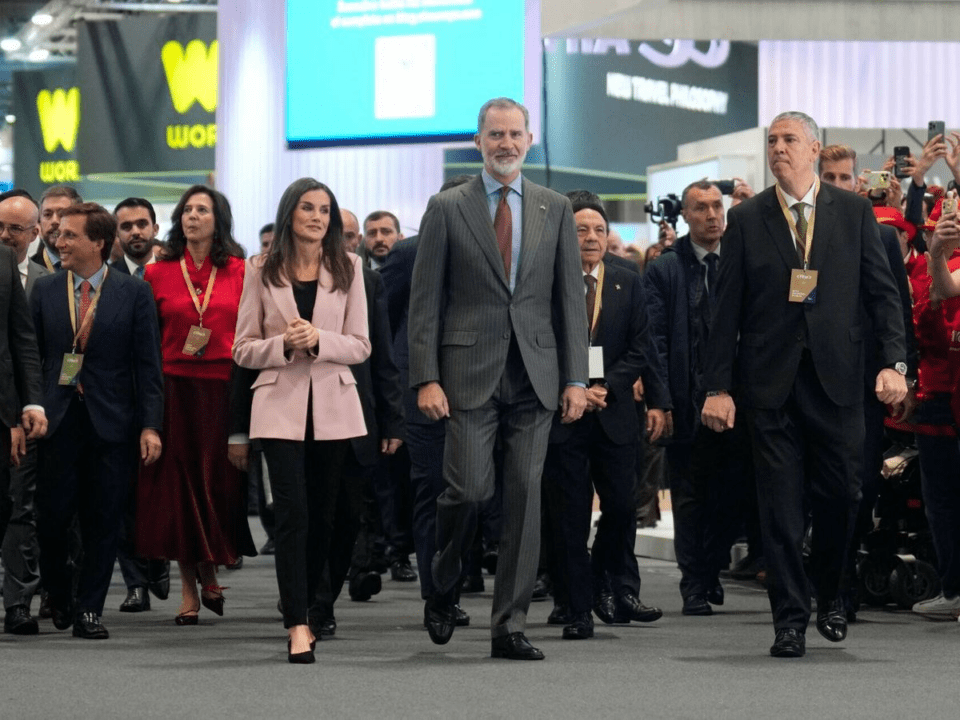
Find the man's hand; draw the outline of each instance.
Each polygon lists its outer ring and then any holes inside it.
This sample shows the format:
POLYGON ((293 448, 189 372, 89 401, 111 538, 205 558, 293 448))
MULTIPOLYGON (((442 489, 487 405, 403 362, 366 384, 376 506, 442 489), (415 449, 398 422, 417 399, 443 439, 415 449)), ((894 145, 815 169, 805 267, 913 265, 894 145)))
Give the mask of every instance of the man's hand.
POLYGON ((960 244, 960 226, 956 213, 950 213, 940 218, 936 226, 928 249, 929 255, 933 258, 942 257, 947 259, 960 244))
POLYGON ((595 384, 586 389, 585 393, 586 401, 586 411, 592 411, 601 410, 607 407, 606 398, 608 392, 607 388, 599 384, 595 384))
POLYGON ((756 194, 752 187, 742 179, 734 176, 734 189, 731 198, 731 207, 737 205, 741 202, 752 197, 756 194))
POLYGON ((646 427, 647 439, 649 443, 654 443, 665 435, 667 413, 661 409, 649 408, 646 413, 646 427))
POLYGON ((403 443, 402 439, 394 438, 385 438, 381 439, 380 448, 381 453, 385 455, 394 455, 399 448, 403 443))
POLYGON ((642 380, 642 378, 638 378, 636 382, 633 385, 633 397, 636 402, 640 403, 644 402, 644 386, 642 380))
POLYGON ((446 395, 438 382, 429 382, 419 387, 417 399, 418 407, 423 414, 433 421, 436 421, 450 416, 449 406, 446 395))
POLYGON ((561 419, 561 423, 566 424, 579 420, 582 416, 586 407, 586 392, 584 388, 573 385, 568 385, 564 390, 561 399, 561 406, 562 412, 561 419))
POLYGON ((901 203, 903 195, 902 186, 900 180, 891 173, 889 186, 885 191, 886 205, 899 211, 901 210, 901 203))
POLYGON ((951 136, 949 139, 950 147, 944 158, 947 165, 950 169, 956 182, 960 184, 960 133, 955 132, 951 132, 951 136))
POLYGON ((157 431, 149 428, 142 429, 140 440, 140 446, 141 458, 145 466, 151 465, 160 457, 162 449, 162 445, 160 437, 157 431))
POLYGON ((42 437, 46 434, 48 423, 44 412, 36 409, 28 409, 23 411, 21 418, 21 423, 23 428, 26 432, 26 439, 31 440, 38 439, 42 437))
POLYGON ((925 185, 925 176, 927 172, 939 158, 946 158, 949 150, 943 136, 938 134, 937 136, 928 140, 923 149, 921 156, 914 161, 912 171, 912 178, 914 183, 921 187, 925 185))
POLYGON ((26 437, 22 428, 15 427, 10 429, 11 435, 11 444, 10 461, 13 466, 19 467, 21 458, 26 455, 26 437))
POLYGON ((250 447, 250 443, 230 443, 227 448, 227 456, 230 463, 237 469, 242 472, 248 471, 249 467, 250 447))
POLYGON ((897 405, 903 401, 907 392, 905 378, 896 371, 890 368, 884 368, 878 373, 875 390, 878 399, 885 404, 897 405))
POLYGON ((668 247, 676 241, 677 237, 675 229, 665 220, 661 220, 659 224, 658 238, 658 242, 666 247, 668 247))
POLYGON ((908 387, 906 395, 902 402, 893 404, 891 408, 891 412, 893 419, 897 422, 909 422, 912 415, 918 404, 915 385, 914 387, 908 387))
POLYGON ((732 397, 726 393, 706 397, 701 415, 701 419, 704 425, 715 432, 721 432, 734 428, 736 407, 732 397))

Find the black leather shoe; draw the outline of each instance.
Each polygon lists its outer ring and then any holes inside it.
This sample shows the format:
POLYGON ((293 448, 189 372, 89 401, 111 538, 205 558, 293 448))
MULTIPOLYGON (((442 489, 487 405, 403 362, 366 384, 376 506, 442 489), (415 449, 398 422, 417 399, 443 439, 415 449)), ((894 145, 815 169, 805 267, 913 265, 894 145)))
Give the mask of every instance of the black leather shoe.
POLYGON ((590 611, 577 615, 570 624, 564 627, 562 631, 562 638, 571 640, 586 639, 594 637, 594 622, 590 611))
POLYGON ((603 591, 595 598, 593 611, 601 621, 607 624, 611 624, 619 622, 628 622, 628 620, 618 620, 616 603, 612 593, 608 591, 603 591))
POLYGON ((706 595, 706 600, 712 605, 720 606, 724 605, 725 595, 723 587, 718 582, 714 587, 709 590, 706 595))
POLYGON ((818 602, 818 608, 816 622, 817 629, 823 637, 832 642, 841 642, 846 638, 848 629, 846 613, 841 601, 835 600, 828 602, 818 602))
POLYGON ((481 562, 481 567, 491 575, 495 575, 498 562, 498 546, 492 546, 486 550, 483 554, 481 562))
POLYGON ((58 607, 51 601, 51 615, 53 623, 56 629, 63 630, 70 628, 74 621, 73 611, 68 607, 58 607))
POLYGON ((149 576, 147 587, 154 596, 161 600, 165 600, 168 598, 170 589, 170 562, 163 560, 149 560, 149 576))
POLYGON ((38 621, 30 615, 29 608, 25 605, 20 604, 7 609, 5 613, 4 626, 4 632, 17 635, 36 635, 39 631, 38 621))
POLYGON ((402 558, 393 562, 390 567, 390 572, 392 580, 400 582, 412 582, 418 579, 416 572, 412 569, 411 562, 407 559, 402 558))
POLYGON ((440 645, 446 644, 452 637, 456 624, 456 614, 455 605, 443 596, 439 595, 427 601, 425 608, 425 623, 430 638, 433 643, 440 645))
POLYGON ((455 617, 455 625, 458 627, 465 627, 470 625, 470 615, 464 611, 459 604, 454 605, 455 617))
POLYGON ((637 596, 629 592, 625 592, 618 595, 616 602, 617 613, 616 614, 616 621, 621 622, 633 621, 640 622, 652 622, 662 618, 662 610, 658 608, 646 606, 641 602, 637 596))
POLYGON ((323 619, 319 624, 319 636, 324 637, 331 637, 335 635, 337 624, 335 619, 332 615, 323 619))
POLYGON ((126 598, 119 608, 120 612, 127 612, 131 613, 147 611, 150 610, 150 601, 146 588, 139 586, 135 586, 129 590, 126 598))
POLYGON ((515 632, 509 635, 493 638, 491 646, 491 657, 515 660, 541 660, 545 657, 540 650, 532 646, 522 632, 515 632))
POLYGON ((770 654, 775 657, 802 657, 805 653, 805 637, 802 631, 792 628, 785 628, 776 631, 776 636, 774 644, 770 647, 770 654))
POLYGON ((259 554, 264 555, 275 555, 275 543, 273 539, 268 539, 264 544, 259 550, 259 554))
POLYGON ((462 581, 460 590, 461 594, 470 594, 485 592, 485 585, 483 577, 479 575, 475 576, 466 576, 462 581))
POLYGON ((713 611, 707 599, 707 597, 701 594, 694 594, 684 598, 683 603, 682 614, 689 616, 703 616, 712 615, 713 611))
POLYGON ((45 589, 41 589, 40 596, 40 603, 38 611, 38 617, 41 619, 52 619, 52 609, 49 597, 49 595, 45 589))
POLYGON ((538 601, 545 600, 551 593, 551 583, 549 577, 546 573, 539 573, 535 582, 531 599, 534 601, 538 601))
POLYGON ((382 588, 382 581, 379 573, 361 571, 352 577, 349 584, 349 593, 351 600, 362 602, 368 600, 374 595, 378 594, 382 588))
POLYGON ((568 625, 574 621, 574 617, 567 605, 555 605, 547 620, 547 624, 554 625, 568 625))
POLYGON ((87 611, 77 615, 73 627, 73 636, 88 639, 108 639, 109 635, 108 631, 102 624, 99 617, 95 612, 87 611))

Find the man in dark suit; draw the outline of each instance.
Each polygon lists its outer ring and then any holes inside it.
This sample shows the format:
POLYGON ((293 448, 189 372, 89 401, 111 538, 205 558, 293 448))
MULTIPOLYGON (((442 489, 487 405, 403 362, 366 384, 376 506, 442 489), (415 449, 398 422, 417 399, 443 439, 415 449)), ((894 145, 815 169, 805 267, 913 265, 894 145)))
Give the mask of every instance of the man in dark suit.
MULTIPOLYGON (((22 427, 11 428, 12 444, 9 499, 10 503, 9 520, 6 534, 0 537, 4 570, 3 594, 5 611, 4 632, 24 635, 35 634, 39 631, 37 620, 30 615, 30 605, 39 583, 39 551, 37 538, 35 505, 37 454, 35 440, 27 441, 22 427)), ((11 194, 0 202, 0 242, 14 249, 18 265, 18 274, 28 299, 36 280, 49 272, 27 257, 29 245, 38 235, 38 207, 29 194, 11 194)))
POLYGON ((906 395, 906 357, 902 311, 893 277, 879 241, 876 221, 868 201, 818 181, 814 168, 820 148, 816 123, 803 113, 779 114, 768 130, 768 162, 778 184, 730 210, 720 262, 717 309, 712 320, 705 367, 703 423, 717 433, 734 427, 736 408, 729 391, 736 385, 742 390, 736 401, 744 408, 752 442, 768 585, 777 639, 769 651, 776 657, 799 657, 805 653, 805 630, 810 616, 810 594, 801 553, 807 507, 812 515, 811 577, 817 597, 817 630, 834 643, 847 637, 846 617, 836 595, 861 493, 859 474, 864 436, 863 409, 863 327, 860 321, 861 305, 871 315, 884 366, 877 375, 875 389, 880 402, 897 403, 906 395))
POLYGON ((30 258, 52 272, 60 269, 60 260, 56 247, 56 242, 59 232, 59 211, 65 208, 82 202, 81 196, 73 187, 61 185, 48 188, 41 196, 39 204, 40 212, 39 220, 40 238, 39 246, 30 258))
MULTIPOLYGON (((150 609, 149 589, 158 599, 164 600, 168 597, 170 584, 170 561, 157 559, 147 560, 135 556, 133 545, 135 535, 135 493, 132 487, 129 495, 117 553, 117 559, 127 590, 127 596, 120 606, 120 612, 142 612, 150 609)), ((159 229, 153 204, 143 198, 131 197, 123 200, 115 207, 114 216, 117 221, 117 239, 123 256, 109 263, 110 270, 143 279, 144 267, 155 262, 153 245, 159 229)), ((133 486, 137 482, 134 475, 133 486)))
POLYGON ((448 417, 444 461, 445 489, 437 505, 437 553, 432 563, 435 595, 426 608, 430 638, 439 645, 450 640, 455 623, 454 592, 461 575, 463 553, 475 536, 477 506, 493 494, 495 486, 493 454, 498 435, 503 449, 503 518, 492 615, 492 657, 538 660, 544 656, 523 635, 539 555, 540 481, 552 417, 560 396, 564 423, 578 420, 584 412, 587 374, 586 331, 580 263, 570 203, 566 198, 521 178, 520 168, 532 142, 526 108, 502 97, 486 102, 480 112, 475 143, 483 158, 484 170, 475 180, 432 197, 422 219, 410 301, 410 386, 418 388, 418 407, 432 420, 448 417))
POLYGON ((717 433, 700 424, 700 409, 703 403, 703 367, 711 317, 716 305, 717 278, 725 213, 721 191, 712 183, 703 180, 689 185, 682 193, 682 214, 690 230, 662 253, 644 272, 644 284, 649 302, 652 335, 656 351, 656 362, 668 380, 674 430, 665 451, 670 469, 670 487, 674 526, 674 549, 681 575, 682 614, 697 616, 713 614, 711 606, 724 604, 724 593, 719 581, 719 572, 728 566, 736 519, 741 518, 746 490, 753 492, 753 483, 747 479, 752 472, 745 428, 738 423, 731 432, 717 433))
POLYGON ((121 273, 110 273, 105 264, 116 234, 116 219, 99 205, 88 203, 61 209, 57 249, 65 272, 38 279, 30 302, 43 362, 43 399, 50 418, 50 435, 41 446, 38 497, 41 571, 53 608, 53 621, 58 630, 72 626, 75 637, 104 640, 109 634, 100 619, 114 564, 125 503, 138 457, 147 465, 159 458, 163 402, 159 331, 156 310, 149 285, 121 273), (68 523, 77 513, 84 551, 75 601, 66 564, 68 523))
MULTIPOLYGON (((662 389, 660 381, 650 375, 647 310, 639 274, 604 261, 609 225, 606 212, 600 203, 580 199, 572 204, 580 250, 590 342, 590 384, 586 392, 588 412, 578 421, 564 425, 555 414, 543 475, 543 495, 547 510, 555 603, 550 622, 559 625, 562 615, 567 622, 562 634, 563 639, 593 638, 592 606, 604 622, 654 621, 662 615, 659 609, 643 606, 632 587, 617 587, 615 594, 608 589, 611 582, 640 571, 629 572, 626 564, 636 565, 634 488, 640 427, 632 389, 638 377, 645 375, 653 396, 662 389), (587 551, 594 487, 600 498, 602 515, 591 555, 587 551), (601 606, 601 599, 609 595, 608 606, 601 606)), ((648 412, 654 442, 665 427, 665 411, 656 399, 648 412)))

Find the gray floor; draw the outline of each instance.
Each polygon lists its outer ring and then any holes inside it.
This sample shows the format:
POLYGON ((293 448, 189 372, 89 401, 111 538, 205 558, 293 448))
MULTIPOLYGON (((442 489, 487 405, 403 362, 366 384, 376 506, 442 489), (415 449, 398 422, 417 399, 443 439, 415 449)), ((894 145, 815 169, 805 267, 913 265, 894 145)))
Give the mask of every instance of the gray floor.
POLYGON ((124 615, 116 611, 125 594, 116 574, 103 620, 113 636, 107 642, 82 641, 43 620, 39 637, 0 636, 0 718, 256 718, 311 717, 334 718, 782 718, 954 718, 960 716, 960 683, 957 676, 960 622, 929 622, 904 611, 865 610, 846 642, 831 646, 810 626, 806 659, 777 661, 766 654, 773 635, 765 594, 753 583, 727 583, 727 603, 712 618, 681 617, 676 567, 663 561, 642 560, 643 600, 666 610, 663 619, 651 625, 598 626, 595 640, 562 642, 559 629, 545 624, 550 602, 533 604, 527 634, 548 656, 544 662, 522 663, 490 659, 488 626, 492 579, 487 577, 487 593, 464 597, 463 604, 474 620, 470 628, 459 628, 448 646, 433 646, 421 628, 422 608, 417 585, 384 581, 384 591, 368 603, 340 602, 336 638, 318 644, 315 666, 289 666, 285 659, 285 635, 275 607, 277 597, 272 558, 258 556, 239 571, 223 573, 221 583, 229 586, 225 618, 203 610, 199 627, 177 628, 172 622, 178 603, 177 591, 146 614, 124 615))

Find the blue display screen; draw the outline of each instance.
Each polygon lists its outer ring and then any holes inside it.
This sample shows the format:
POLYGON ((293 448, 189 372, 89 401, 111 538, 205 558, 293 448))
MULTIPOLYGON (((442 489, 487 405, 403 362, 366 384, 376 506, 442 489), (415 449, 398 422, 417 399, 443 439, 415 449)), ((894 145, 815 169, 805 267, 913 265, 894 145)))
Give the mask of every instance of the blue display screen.
POLYGON ((286 139, 291 147, 455 140, 467 139, 475 133, 478 109, 486 100, 503 95, 523 101, 525 88, 525 0, 287 0, 287 52, 286 139))

